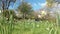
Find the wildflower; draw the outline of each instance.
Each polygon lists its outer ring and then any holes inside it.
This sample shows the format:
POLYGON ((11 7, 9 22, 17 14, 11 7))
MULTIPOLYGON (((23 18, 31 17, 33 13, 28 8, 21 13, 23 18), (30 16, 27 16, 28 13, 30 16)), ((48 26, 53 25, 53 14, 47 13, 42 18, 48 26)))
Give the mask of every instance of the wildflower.
POLYGON ((47 28, 45 29, 49 31, 49 28, 47 28))
POLYGON ((44 11, 41 12, 42 15, 46 15, 47 13, 44 11))
POLYGON ((1 9, 0 12, 1 14, 1 9))
POLYGON ((38 18, 42 18, 42 16, 40 15, 38 15, 38 18))
POLYGON ((39 27, 39 25, 36 26, 39 27))

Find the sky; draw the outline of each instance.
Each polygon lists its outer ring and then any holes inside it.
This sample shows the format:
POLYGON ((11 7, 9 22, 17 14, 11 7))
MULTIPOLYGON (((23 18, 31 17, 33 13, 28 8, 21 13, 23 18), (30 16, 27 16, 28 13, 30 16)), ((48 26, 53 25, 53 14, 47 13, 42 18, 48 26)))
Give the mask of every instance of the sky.
MULTIPOLYGON (((33 10, 37 10, 40 9, 46 5, 46 0, 25 0, 24 1, 29 3, 27 4, 31 4, 33 10)), ((22 0, 18 0, 13 4, 11 1, 9 9, 17 9, 17 8, 21 3, 22 0)))

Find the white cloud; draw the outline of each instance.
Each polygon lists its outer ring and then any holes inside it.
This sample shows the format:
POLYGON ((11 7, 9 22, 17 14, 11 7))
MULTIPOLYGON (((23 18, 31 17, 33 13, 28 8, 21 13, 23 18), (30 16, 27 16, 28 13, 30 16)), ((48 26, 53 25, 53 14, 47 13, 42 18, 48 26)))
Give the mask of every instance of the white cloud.
POLYGON ((46 4, 47 3, 42 3, 41 6, 45 6, 46 4))
POLYGON ((40 7, 45 7, 47 3, 47 2, 43 3, 38 3, 38 5, 42 6, 40 7))
POLYGON ((31 5, 31 3, 28 3, 28 5, 31 5))
POLYGON ((24 0, 19 0, 22 2, 24 0))
POLYGON ((46 1, 45 3, 41 3, 41 7, 45 7, 47 3, 46 1))

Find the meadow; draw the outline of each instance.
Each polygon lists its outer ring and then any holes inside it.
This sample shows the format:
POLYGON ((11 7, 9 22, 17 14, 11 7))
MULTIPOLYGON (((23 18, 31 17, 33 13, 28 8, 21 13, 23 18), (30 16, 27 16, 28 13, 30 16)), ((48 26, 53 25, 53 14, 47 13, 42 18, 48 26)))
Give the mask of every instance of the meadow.
POLYGON ((15 22, 12 20, 12 18, 8 21, 6 21, 5 17, 4 20, 1 16, 0 21, 0 34, 60 34, 60 28, 57 24, 57 21, 56 23, 50 22, 46 20, 41 21, 37 21, 29 19, 28 20, 24 19, 25 20, 19 20, 15 22))
POLYGON ((34 1, 30 0, 32 1, 28 0, 30 1, 24 0, 0 0, 0 34, 60 34, 60 13, 59 15, 60 9, 60 4, 59 0, 42 0, 44 1, 41 0, 41 3, 40 0, 36 1, 38 0, 32 0, 34 1), (21 17, 21 21, 20 19, 21 17), (56 17, 57 18, 55 18, 55 17, 56 17), (56 19, 56 22, 55 20, 56 19), (36 20, 37 20, 37 21, 36 22, 36 20), (49 22, 49 20, 50 20, 50 21, 49 22))

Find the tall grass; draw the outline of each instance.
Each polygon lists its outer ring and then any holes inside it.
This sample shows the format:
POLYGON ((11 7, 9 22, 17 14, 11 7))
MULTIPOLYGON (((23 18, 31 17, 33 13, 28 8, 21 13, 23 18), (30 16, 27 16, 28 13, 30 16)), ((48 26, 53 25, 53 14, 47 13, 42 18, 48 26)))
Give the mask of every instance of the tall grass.
POLYGON ((13 22, 13 17, 10 13, 10 17, 8 22, 6 19, 6 17, 2 16, 0 18, 0 30, 1 32, 0 33, 3 34, 12 34, 13 22))
POLYGON ((3 17, 0 18, 0 33, 2 34, 60 34, 59 31, 60 33, 60 30, 58 25, 60 18, 59 20, 59 16, 58 15, 56 23, 51 22, 47 21, 41 21, 29 20, 24 19, 26 20, 20 20, 16 22, 15 23, 12 17, 14 16, 10 15, 10 20, 8 22, 5 17, 3 22, 3 17), (2 25, 2 23, 3 23, 3 24, 2 25))

